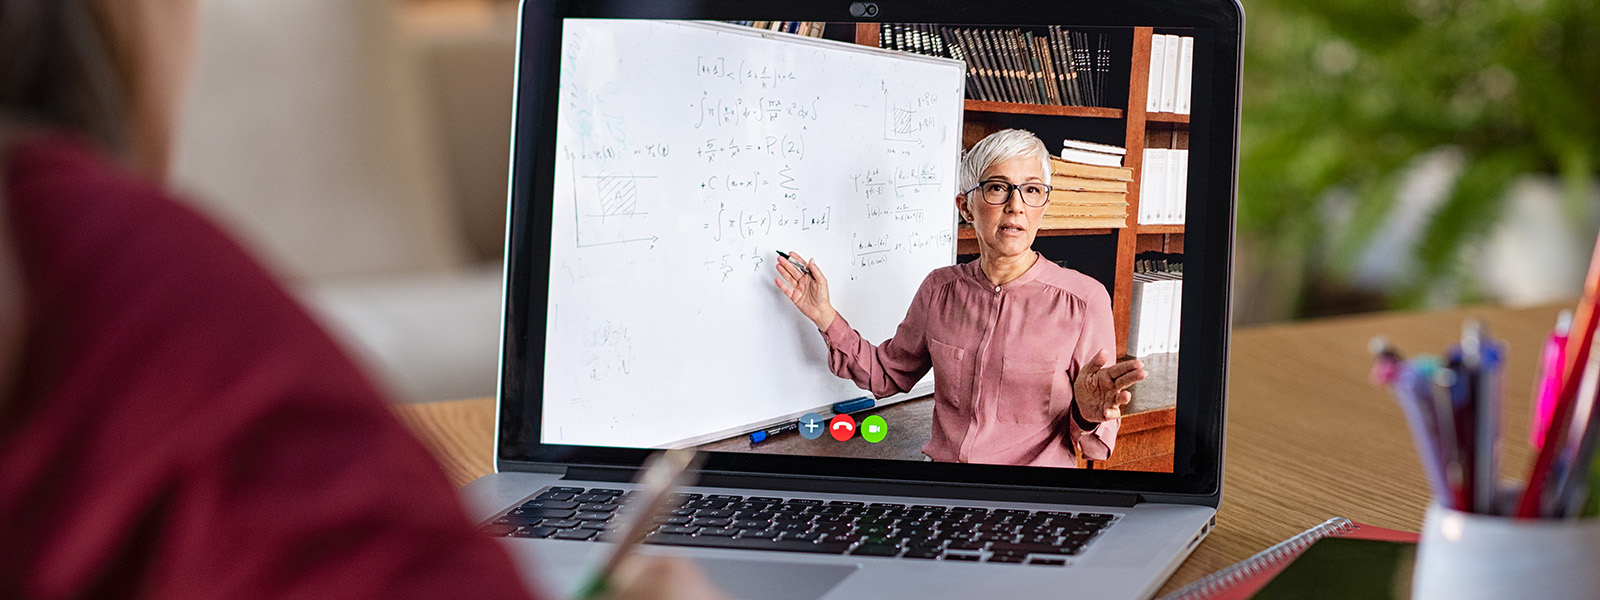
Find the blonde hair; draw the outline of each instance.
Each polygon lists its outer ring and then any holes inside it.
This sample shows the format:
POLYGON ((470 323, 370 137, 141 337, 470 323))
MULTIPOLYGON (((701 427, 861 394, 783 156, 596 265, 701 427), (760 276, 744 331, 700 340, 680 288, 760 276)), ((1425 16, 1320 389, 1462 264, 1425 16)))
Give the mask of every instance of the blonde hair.
POLYGON ((1017 129, 1006 129, 991 134, 982 139, 966 152, 962 159, 958 175, 958 193, 966 193, 978 185, 983 172, 996 164, 1019 157, 1037 156, 1040 162, 1041 174, 1048 185, 1051 172, 1049 157, 1050 153, 1044 143, 1035 135, 1028 131, 1017 129))

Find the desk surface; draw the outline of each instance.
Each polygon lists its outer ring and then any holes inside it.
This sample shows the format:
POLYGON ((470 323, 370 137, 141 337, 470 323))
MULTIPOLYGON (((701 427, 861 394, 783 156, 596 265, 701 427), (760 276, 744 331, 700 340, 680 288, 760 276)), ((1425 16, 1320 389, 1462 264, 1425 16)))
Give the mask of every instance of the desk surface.
MULTIPOLYGON (((1422 313, 1390 313, 1238 329, 1233 335, 1223 500, 1215 529, 1162 589, 1162 593, 1240 560, 1334 515, 1374 525, 1412 531, 1419 530, 1428 500, 1427 489, 1399 409, 1385 393, 1367 384, 1367 342, 1373 335, 1386 335, 1406 354, 1439 353, 1458 338, 1463 318, 1485 318, 1492 335, 1508 343, 1510 360, 1506 380, 1502 448, 1507 476, 1523 477, 1534 455, 1526 442, 1531 387, 1537 356, 1561 306, 1527 309, 1467 309, 1422 313)), ((492 471, 493 400, 478 399, 395 406, 396 414, 424 440, 458 486, 492 471)))

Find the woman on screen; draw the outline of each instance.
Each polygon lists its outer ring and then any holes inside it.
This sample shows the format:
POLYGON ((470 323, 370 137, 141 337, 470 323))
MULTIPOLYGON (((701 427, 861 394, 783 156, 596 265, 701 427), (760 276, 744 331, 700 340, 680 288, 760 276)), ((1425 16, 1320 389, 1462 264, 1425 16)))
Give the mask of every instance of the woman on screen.
POLYGON ((956 208, 974 226, 980 252, 978 260, 932 271, 922 283, 894 337, 876 346, 863 339, 830 304, 827 279, 815 261, 805 261, 809 274, 787 261, 778 261, 777 286, 822 333, 829 347, 829 369, 881 398, 910 390, 932 368, 935 378, 932 434, 922 452, 935 461, 1065 467, 1076 467, 1075 448, 1087 459, 1107 459, 1114 448, 1121 407, 1132 398, 1128 388, 1147 376, 1139 360, 1113 363, 1115 340, 1110 300, 1106 289, 1094 279, 1046 260, 1031 248, 1049 200, 1050 156, 1044 144, 1030 132, 1011 129, 990 134, 965 154, 960 167, 956 208))

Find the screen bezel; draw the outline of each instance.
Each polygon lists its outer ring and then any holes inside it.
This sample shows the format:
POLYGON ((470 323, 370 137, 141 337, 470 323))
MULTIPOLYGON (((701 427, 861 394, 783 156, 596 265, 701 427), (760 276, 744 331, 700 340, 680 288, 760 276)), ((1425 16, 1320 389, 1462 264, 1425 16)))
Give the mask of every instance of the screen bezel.
POLYGON ((505 303, 495 460, 500 471, 539 470, 550 466, 637 467, 650 450, 539 443, 554 168, 557 71, 563 18, 624 18, 726 20, 770 19, 799 21, 953 23, 984 25, 1059 24, 1071 27, 1146 27, 1196 29, 1195 76, 1190 131, 1190 191, 1208 202, 1190 204, 1185 239, 1186 288, 1182 322, 1174 474, 726 452, 710 453, 704 471, 740 475, 906 483, 939 486, 1025 488, 1067 492, 1136 494, 1149 498, 1214 505, 1220 500, 1235 192, 1243 12, 1232 0, 1022 3, 1010 6, 947 2, 878 2, 879 14, 872 18, 851 18, 847 1, 790 0, 758 7, 729 1, 653 4, 607 0, 526 0, 521 8, 507 234, 505 303))

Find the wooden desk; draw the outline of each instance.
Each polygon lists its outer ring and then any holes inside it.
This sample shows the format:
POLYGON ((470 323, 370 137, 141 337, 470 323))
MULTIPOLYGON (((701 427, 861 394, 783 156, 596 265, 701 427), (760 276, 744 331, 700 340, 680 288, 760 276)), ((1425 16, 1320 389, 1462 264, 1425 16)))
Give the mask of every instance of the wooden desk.
MULTIPOLYGON (((1429 496, 1400 411, 1385 393, 1367 384, 1367 342, 1373 335, 1386 335, 1405 353, 1441 352, 1459 336, 1460 322, 1469 316, 1486 319, 1494 336, 1507 341, 1510 357, 1503 414, 1503 463, 1509 476, 1523 477, 1533 456, 1525 441, 1529 418, 1528 395, 1538 354, 1561 306, 1530 309, 1477 309, 1351 317, 1241 329, 1234 332, 1223 498, 1216 528, 1162 589, 1163 593, 1226 566, 1335 515, 1379 526, 1418 531, 1429 496)), ((453 482, 461 485, 491 471, 492 399, 395 406, 396 412, 434 450, 453 482)))

